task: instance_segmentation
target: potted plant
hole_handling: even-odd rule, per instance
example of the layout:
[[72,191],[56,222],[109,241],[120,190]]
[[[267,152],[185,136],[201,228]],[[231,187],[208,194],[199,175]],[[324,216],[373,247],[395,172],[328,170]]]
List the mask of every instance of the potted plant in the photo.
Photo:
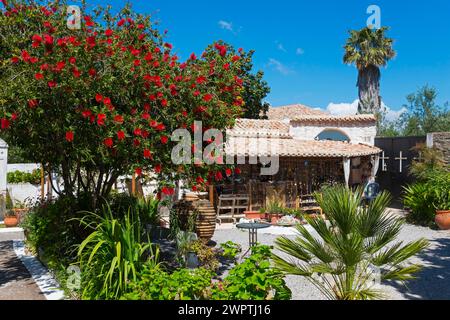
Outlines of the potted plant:
[[18,219],[19,223],[21,222],[24,216],[28,211],[28,209],[25,204],[26,203],[16,200],[14,203],[13,207],[13,211],[14,211]]
[[197,254],[192,248],[193,243],[198,240],[197,234],[192,232],[184,231],[180,231],[176,234],[177,255],[180,260],[186,267],[190,269],[194,269],[199,266],[199,262]]
[[284,208],[282,204],[279,200],[274,199],[269,202],[268,203],[265,210],[267,214],[267,219],[273,224],[277,224],[279,219],[284,215]]
[[450,230],[450,186],[443,188],[436,188],[434,191],[434,198],[433,205],[436,209],[435,222],[438,227],[442,230]]
[[244,211],[245,217],[246,219],[251,220],[261,220],[266,219],[266,214],[264,209],[262,209],[258,211]]
[[5,215],[4,222],[5,227],[10,228],[15,227],[18,225],[19,221],[19,219],[15,212],[12,210],[8,210]]
[[5,227],[15,227],[18,225],[19,221],[18,217],[16,213],[13,209],[13,203],[12,199],[8,190],[6,192],[5,204],[6,206],[6,212],[4,220]]

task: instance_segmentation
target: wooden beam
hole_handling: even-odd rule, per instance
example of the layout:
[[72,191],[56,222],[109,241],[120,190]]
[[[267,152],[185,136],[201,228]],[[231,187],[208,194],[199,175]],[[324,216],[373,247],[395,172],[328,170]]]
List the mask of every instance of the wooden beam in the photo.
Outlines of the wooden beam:
[[249,211],[253,211],[253,203],[252,190],[252,186],[250,180],[248,183],[248,188],[249,204]]
[[211,185],[209,185],[209,200],[212,206],[214,206],[214,187],[211,183]]
[[132,176],[131,189],[131,194],[134,196],[136,193],[136,176],[134,172]]

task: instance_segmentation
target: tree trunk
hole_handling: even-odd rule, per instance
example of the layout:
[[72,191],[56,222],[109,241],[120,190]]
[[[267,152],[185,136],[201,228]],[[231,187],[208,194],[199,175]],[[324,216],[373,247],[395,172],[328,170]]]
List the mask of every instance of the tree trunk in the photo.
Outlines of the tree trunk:
[[380,85],[380,71],[378,67],[371,65],[366,68],[360,69],[358,73],[358,80],[357,85],[359,89],[359,95],[358,114],[372,114],[379,113],[381,108]]

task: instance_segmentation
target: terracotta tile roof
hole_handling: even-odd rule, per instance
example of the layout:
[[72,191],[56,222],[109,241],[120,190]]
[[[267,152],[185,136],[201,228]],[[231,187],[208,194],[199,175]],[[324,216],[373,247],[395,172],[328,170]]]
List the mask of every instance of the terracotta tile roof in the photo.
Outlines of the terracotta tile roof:
[[376,117],[371,114],[363,114],[361,115],[346,115],[342,116],[328,115],[308,115],[296,117],[291,119],[291,122],[297,124],[311,125],[324,124],[332,124],[337,126],[345,124],[376,124]]
[[232,136],[262,137],[290,138],[291,138],[290,131],[290,126],[288,123],[284,123],[280,121],[264,120],[242,119],[237,119],[235,126],[231,129],[227,131],[227,135]]
[[323,115],[327,115],[326,113],[320,110],[317,110],[307,106],[299,104],[292,105],[282,106],[277,107],[273,107],[269,108],[267,115],[269,120],[281,120],[292,119],[297,118],[303,116],[314,115],[318,116]]
[[288,139],[266,138],[259,139],[254,137],[250,138],[244,137],[228,137],[225,151],[227,155],[236,156],[268,156],[305,157],[333,158],[342,157],[355,157],[379,154],[383,151],[376,147],[363,144],[353,144],[345,142],[335,141],[325,141]]

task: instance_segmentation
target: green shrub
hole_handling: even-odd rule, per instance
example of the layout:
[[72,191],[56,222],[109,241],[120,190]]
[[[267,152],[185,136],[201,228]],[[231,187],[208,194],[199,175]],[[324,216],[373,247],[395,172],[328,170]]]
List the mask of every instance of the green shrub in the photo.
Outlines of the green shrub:
[[450,210],[450,172],[441,172],[432,176],[428,184],[432,193],[432,201],[433,207],[437,210]]
[[76,199],[72,197],[61,196],[57,199],[42,201],[35,204],[30,210],[22,223],[24,229],[27,237],[26,241],[29,248],[37,253],[39,248],[43,248],[45,257],[41,257],[48,261],[58,262],[57,264],[64,262],[67,266],[76,260],[76,256],[75,245],[80,244],[89,233],[75,221],[70,219],[82,217],[81,210],[90,210],[89,202],[82,198]]
[[153,268],[145,267],[138,281],[130,284],[129,289],[130,292],[123,295],[122,299],[141,300],[197,300],[210,298],[210,291],[212,275],[211,271],[201,268],[193,270],[183,269],[178,270],[170,274],[158,268]]
[[189,245],[188,252],[194,252],[197,256],[201,267],[211,271],[216,271],[219,267],[219,262],[216,256],[214,249],[209,247],[201,241],[199,240],[193,242]]
[[272,267],[270,262],[271,252],[271,246],[260,246],[252,247],[252,254],[241,263],[232,268],[223,282],[213,288],[213,298],[223,300],[265,300],[269,299],[282,300],[289,300],[291,297],[291,290],[286,286],[283,275]]
[[283,213],[285,209],[281,201],[276,199],[272,199],[272,200],[268,202],[264,210],[264,212],[271,214],[283,214]]
[[427,226],[433,223],[435,215],[435,211],[433,207],[428,184],[424,183],[417,183],[403,188],[404,190],[403,202],[406,207],[410,209],[410,212],[407,217],[408,222]]
[[434,224],[435,210],[446,210],[450,209],[450,172],[440,170],[436,170],[432,173],[428,173],[427,178],[424,182],[418,182],[404,188],[403,204],[412,211],[407,218],[409,222],[425,225],[429,225]]
[[220,244],[221,250],[222,248],[222,252],[221,254],[224,258],[232,260],[236,260],[237,259],[237,255],[242,251],[242,247],[238,244],[235,243],[231,241],[227,241],[227,242]]
[[40,172],[39,170],[33,170],[31,173],[19,171],[18,170],[16,171],[7,173],[7,179],[8,183],[13,184],[24,183],[39,184],[41,179]]
[[156,268],[145,266],[137,281],[131,281],[122,299],[145,300],[197,300],[201,299],[222,300],[253,300],[276,299],[291,299],[291,292],[284,282],[282,274],[270,267],[269,259],[271,254],[269,246],[259,246],[252,249],[252,254],[241,263],[232,268],[226,278],[222,281],[213,281],[213,272],[204,268],[192,270],[180,269],[170,273],[160,267]]
[[108,198],[103,201],[103,206],[109,206],[112,212],[116,218],[123,218],[130,210],[136,219],[144,226],[147,224],[159,225],[160,220],[159,207],[160,201],[155,198],[151,197],[146,198],[133,196],[126,193],[112,193]]
[[12,198],[10,193],[8,189],[7,188],[6,193],[5,202],[6,210],[12,210],[14,206]]
[[92,213],[79,220],[81,225],[94,230],[81,244],[78,249],[79,264],[83,275],[82,286],[82,299],[116,299],[124,295],[128,281],[137,282],[138,275],[145,265],[156,267],[159,254],[158,248],[154,251],[151,243],[145,243],[141,238],[143,230],[131,211],[121,219],[116,218],[109,207],[104,207],[102,216]]

